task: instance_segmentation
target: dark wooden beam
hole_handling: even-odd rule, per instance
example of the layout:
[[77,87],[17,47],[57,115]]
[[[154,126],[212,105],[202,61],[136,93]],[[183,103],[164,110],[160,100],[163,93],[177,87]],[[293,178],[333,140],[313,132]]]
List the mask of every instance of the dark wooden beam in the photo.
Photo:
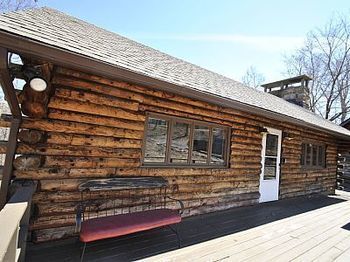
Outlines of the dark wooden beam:
[[0,47],[0,84],[2,88],[5,95],[5,97],[9,105],[11,112],[14,117],[20,119],[21,117],[21,112],[16,95],[9,72],[8,65],[8,53],[7,49],[3,48]]
[[22,117],[15,91],[9,72],[8,65],[8,51],[4,48],[0,48],[0,84],[4,92],[6,98],[8,102],[13,118],[11,122],[9,139],[7,143],[5,163],[4,165],[2,178],[0,192],[0,211],[6,203],[7,199],[8,188],[11,178],[13,166],[12,164],[14,157],[16,149],[17,141],[17,135],[21,121]]
[[13,167],[13,165],[12,165],[15,154],[17,143],[17,135],[21,121],[20,119],[13,119],[11,123],[9,138],[7,144],[5,161],[3,169],[3,174],[1,183],[0,196],[0,210],[3,208],[6,203],[9,184],[10,183]]

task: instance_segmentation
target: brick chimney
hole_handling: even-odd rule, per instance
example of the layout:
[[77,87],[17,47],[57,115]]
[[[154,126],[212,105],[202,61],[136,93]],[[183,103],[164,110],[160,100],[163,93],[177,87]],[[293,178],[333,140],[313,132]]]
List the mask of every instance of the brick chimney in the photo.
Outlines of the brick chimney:
[[264,91],[270,93],[287,101],[307,109],[310,109],[310,99],[308,89],[308,84],[311,78],[305,75],[295,77],[286,79],[274,82],[261,85],[264,89]]

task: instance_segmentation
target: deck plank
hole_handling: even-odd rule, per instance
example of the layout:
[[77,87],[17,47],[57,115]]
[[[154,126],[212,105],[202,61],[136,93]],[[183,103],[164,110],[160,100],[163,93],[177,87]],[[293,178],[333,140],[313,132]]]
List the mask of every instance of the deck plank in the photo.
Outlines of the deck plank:
[[[292,232],[290,235],[293,239],[288,241],[279,243],[275,246],[273,248],[264,250],[263,255],[259,255],[254,257],[248,261],[270,261],[274,258],[280,258],[287,252],[301,244],[301,245],[305,243],[312,242],[312,238],[318,237],[321,233],[334,227],[339,227],[339,225],[334,225],[333,213],[328,213],[328,219],[324,221],[323,225],[313,220],[310,223],[314,223],[315,227],[308,227],[310,228],[305,227],[304,232],[302,230],[299,232]],[[291,260],[291,257],[286,257],[287,261]],[[316,219],[325,219],[320,216]],[[327,227],[321,227],[325,225]],[[342,216],[343,214],[338,213]]]
[[[292,229],[292,231],[288,231],[288,229],[284,223],[281,223],[279,229],[281,230],[273,230],[276,225],[267,227],[261,232],[257,229],[251,232],[253,236],[252,240],[244,242],[242,238],[236,238],[237,243],[241,243],[243,244],[237,244],[233,246],[229,244],[228,246],[221,243],[219,250],[217,248],[214,254],[207,257],[201,257],[201,260],[217,260],[222,258],[227,257],[233,258],[238,261],[246,258],[246,256],[252,251],[249,249],[260,247],[260,252],[265,250],[264,258],[269,245],[275,246],[275,243],[271,243],[272,240],[279,237],[282,242],[289,247],[289,243],[294,240],[293,236],[298,236],[306,231],[306,233],[310,231],[315,232],[317,228],[321,226],[325,226],[333,220],[330,218],[327,220],[325,220],[318,224],[313,220],[308,223],[312,225],[312,230],[309,229],[307,224],[300,225],[299,229]],[[216,255],[219,253],[219,256]]]
[[349,262],[350,260],[350,247],[338,257],[336,258],[335,262]]
[[[342,259],[346,257],[349,245],[350,231],[343,228],[350,220],[350,198],[317,196],[309,198],[298,198],[285,200],[248,207],[232,209],[184,219],[179,226],[183,247],[178,250],[176,236],[169,228],[160,228],[117,238],[93,242],[88,245],[84,261],[132,261],[140,259],[147,261],[201,261],[213,260],[242,261],[267,261],[274,257],[277,261],[282,261],[281,258],[288,259],[309,256],[317,259],[317,255],[330,259]],[[67,242],[56,242],[45,244],[32,244],[28,246],[27,261],[78,261],[81,243],[72,240]],[[344,231],[340,235],[336,234],[340,230]],[[308,248],[300,248],[301,244]],[[291,255],[287,258],[284,253]],[[324,241],[329,238],[331,242]],[[326,259],[322,261],[330,261]]]
[[[309,217],[317,216],[317,213],[321,214],[325,213],[327,217],[328,215],[327,210],[319,210],[315,213],[311,214],[306,213],[293,218],[282,220],[263,226],[259,226],[259,231],[255,230],[250,230],[235,234],[226,238],[217,239],[214,241],[203,243],[199,246],[194,246],[186,249],[186,251],[182,251],[181,256],[177,255],[177,259],[186,259],[187,256],[192,253],[197,253],[202,255],[209,254],[213,252],[218,252],[216,246],[219,247],[219,250],[224,249],[228,247],[223,244],[227,243],[227,245],[232,246],[236,244],[239,245],[238,249],[242,249],[244,244],[246,244],[246,241],[252,240],[256,240],[256,238],[265,236],[271,231],[270,228],[278,226],[279,224],[288,223],[288,220],[292,220],[291,227],[295,226],[298,219],[301,221],[309,221]],[[339,209],[337,207],[332,207],[331,210]],[[257,244],[256,242],[251,245],[254,246]],[[263,232],[265,228],[266,232]]]

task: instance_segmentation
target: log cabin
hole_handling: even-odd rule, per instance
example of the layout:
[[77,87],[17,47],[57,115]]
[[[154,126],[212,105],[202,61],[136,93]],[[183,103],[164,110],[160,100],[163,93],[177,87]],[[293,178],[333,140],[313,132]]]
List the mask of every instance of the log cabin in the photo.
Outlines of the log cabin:
[[[184,202],[184,216],[192,216],[237,207],[256,205],[263,202],[314,194],[331,194],[335,193],[338,144],[350,140],[350,131],[326,120],[305,108],[304,103],[292,103],[298,96],[289,91],[297,81],[305,89],[309,77],[303,76],[264,85],[265,92],[257,91],[229,78],[176,58],[50,8],[39,8],[0,15],[0,72],[1,84],[13,115],[1,115],[1,127],[11,127],[9,141],[1,145],[1,153],[6,153],[0,196],[3,205],[9,197],[9,186],[17,181],[35,181],[38,185],[33,197],[30,229],[32,241],[39,242],[72,237],[74,233],[76,208],[80,200],[79,185],[91,179],[141,176],[162,177],[168,181],[170,194]],[[141,210],[152,190],[136,192],[128,210]],[[108,191],[91,194],[94,199],[116,198],[115,192]],[[26,85],[21,89],[13,87],[14,78],[24,79]],[[37,82],[32,84],[33,76]]]

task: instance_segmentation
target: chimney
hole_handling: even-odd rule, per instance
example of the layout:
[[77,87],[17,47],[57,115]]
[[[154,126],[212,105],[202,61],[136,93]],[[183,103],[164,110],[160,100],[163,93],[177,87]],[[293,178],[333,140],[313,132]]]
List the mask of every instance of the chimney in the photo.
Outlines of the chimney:
[[261,85],[264,89],[264,91],[270,93],[287,101],[307,109],[310,109],[310,99],[308,89],[308,85],[311,78],[305,75],[301,75],[296,77],[286,79],[274,82]]

